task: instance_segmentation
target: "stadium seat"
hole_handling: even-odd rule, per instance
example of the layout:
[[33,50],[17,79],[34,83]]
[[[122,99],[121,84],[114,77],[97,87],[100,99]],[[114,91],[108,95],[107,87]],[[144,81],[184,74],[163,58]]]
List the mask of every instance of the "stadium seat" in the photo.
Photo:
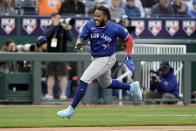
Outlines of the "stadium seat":
[[15,9],[19,10],[18,11],[18,14],[27,15],[34,15],[38,14],[38,6],[37,1],[33,0],[27,0],[29,1],[25,0],[15,0]]

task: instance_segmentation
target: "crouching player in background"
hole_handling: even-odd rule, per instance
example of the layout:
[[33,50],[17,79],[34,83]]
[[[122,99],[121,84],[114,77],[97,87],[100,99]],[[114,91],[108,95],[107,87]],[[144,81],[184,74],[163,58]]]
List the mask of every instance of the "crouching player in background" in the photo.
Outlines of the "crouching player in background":
[[[174,71],[172,67],[170,67],[169,63],[167,61],[163,61],[160,65],[160,68],[158,72],[157,71],[157,76],[151,77],[150,84],[150,91],[148,92],[147,93],[145,97],[147,100],[146,99],[146,104],[149,104],[154,103],[153,100],[154,99],[162,99],[162,101],[157,103],[166,104],[174,104],[178,102],[175,100],[179,98],[179,87],[178,85],[176,76],[174,75]],[[152,101],[147,101],[148,99],[152,99]]]

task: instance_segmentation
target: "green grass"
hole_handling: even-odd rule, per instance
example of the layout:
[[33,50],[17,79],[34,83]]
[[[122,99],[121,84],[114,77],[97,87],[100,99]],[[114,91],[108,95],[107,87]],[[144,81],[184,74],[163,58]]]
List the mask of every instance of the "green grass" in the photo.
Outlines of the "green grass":
[[190,106],[180,106],[178,107],[174,106],[168,107],[170,106],[137,106],[115,107],[111,106],[97,107],[83,107],[77,108],[74,116],[70,119],[63,119],[59,118],[55,113],[63,108],[49,107],[35,107],[29,106],[31,107],[0,107],[0,127],[56,127],[79,126],[130,126],[143,125],[141,126],[152,125],[196,125],[196,107]]

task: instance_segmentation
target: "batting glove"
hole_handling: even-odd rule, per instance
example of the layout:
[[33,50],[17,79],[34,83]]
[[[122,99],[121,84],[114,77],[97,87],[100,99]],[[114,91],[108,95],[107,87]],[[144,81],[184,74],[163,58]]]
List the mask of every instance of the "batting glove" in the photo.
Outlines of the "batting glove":
[[132,70],[130,71],[135,72],[136,71],[136,67],[131,59],[131,58],[130,54],[129,56],[126,56],[125,61],[125,63],[129,70]]

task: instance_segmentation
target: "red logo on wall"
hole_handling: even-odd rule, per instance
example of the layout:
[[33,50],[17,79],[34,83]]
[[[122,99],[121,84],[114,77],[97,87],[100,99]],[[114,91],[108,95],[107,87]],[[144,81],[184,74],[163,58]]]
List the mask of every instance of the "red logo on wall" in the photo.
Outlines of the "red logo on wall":
[[27,33],[28,34],[30,35],[36,28],[37,26],[37,20],[34,18],[24,18],[22,22],[23,28]]
[[145,27],[145,21],[143,20],[131,20],[131,26],[134,26],[136,28],[135,33],[136,36],[138,36],[144,31]]
[[52,24],[52,21],[49,19],[40,19],[40,27],[43,32],[48,26]]
[[165,24],[165,25],[167,32],[171,35],[169,36],[174,36],[175,34],[179,29],[179,21],[175,20],[167,20]]
[[15,18],[2,18],[1,21],[1,28],[6,32],[4,33],[9,34],[14,30],[16,21],[15,22]]
[[162,21],[158,20],[151,20],[149,21],[148,22],[148,29],[152,34],[153,36],[157,36],[162,29]]
[[183,23],[183,29],[189,37],[190,36],[191,36],[196,29],[196,22],[192,20],[184,20]]
[[77,19],[75,22],[75,29],[79,32],[81,32],[83,27],[88,21],[89,20],[85,20]]

